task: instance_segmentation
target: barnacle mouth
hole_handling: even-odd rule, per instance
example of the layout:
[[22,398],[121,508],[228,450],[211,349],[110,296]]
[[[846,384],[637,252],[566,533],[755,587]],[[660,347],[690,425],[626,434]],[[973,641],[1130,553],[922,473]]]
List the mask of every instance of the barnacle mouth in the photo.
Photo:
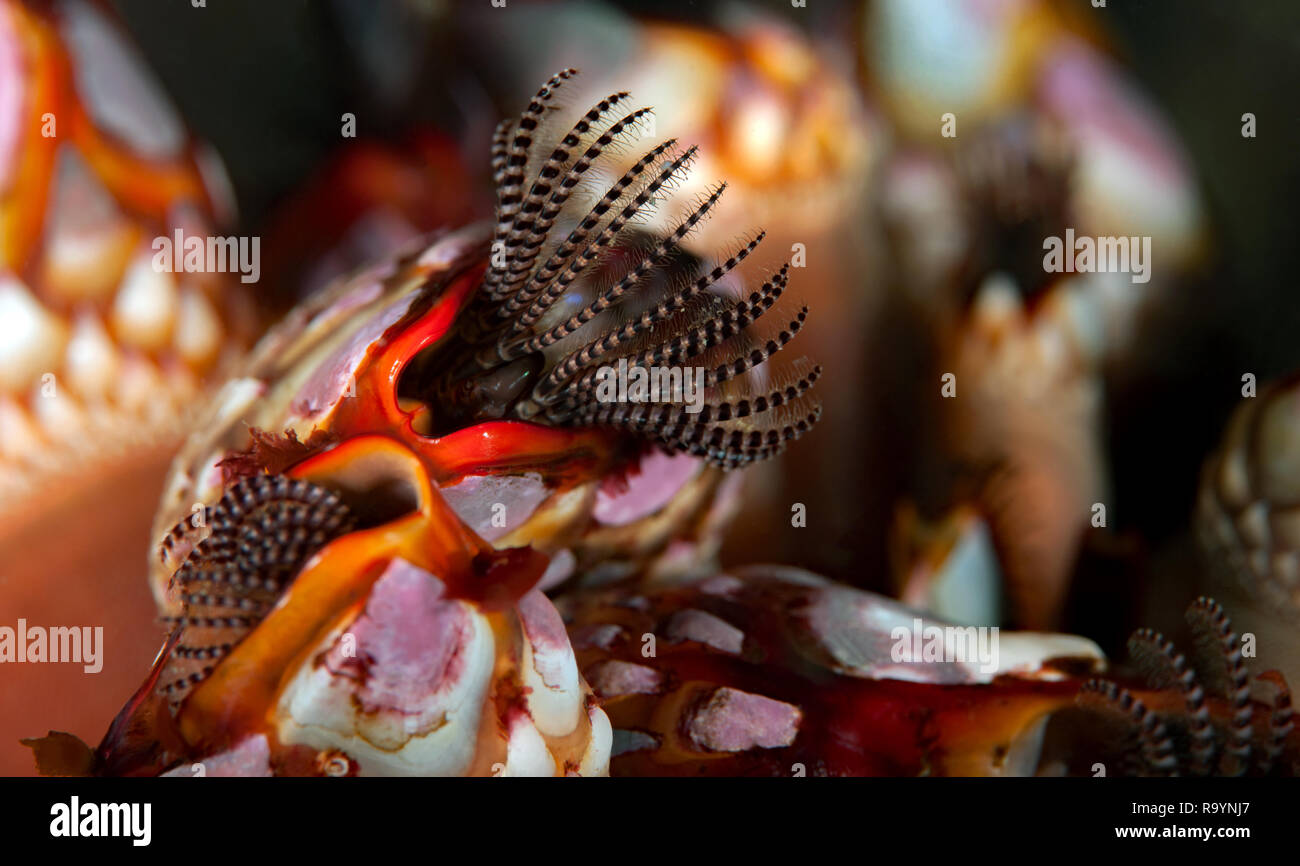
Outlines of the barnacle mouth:
[[1042,265],[1042,238],[1062,235],[1075,219],[1074,187],[1077,155],[1062,130],[1048,121],[1015,115],[977,133],[954,152],[953,166],[963,198],[965,214],[976,240],[967,266],[966,295],[972,295],[986,274],[997,269],[1011,273],[1028,296],[1040,295],[1047,282]]
[[[680,245],[709,215],[726,188],[723,183],[695,202],[669,230],[648,232],[644,226],[684,176],[698,152],[694,147],[679,151],[671,140],[648,150],[584,210],[592,176],[615,165],[618,151],[633,143],[650,111],[640,108],[619,116],[629,95],[615,92],[581,116],[548,153],[542,128],[553,96],[576,72],[565,69],[546,83],[519,119],[499,126],[492,151],[499,206],[487,269],[449,336],[411,361],[398,394],[431,407],[427,433],[439,437],[483,420],[518,419],[552,426],[607,428],[730,468],[773,456],[815,424],[821,408],[804,397],[820,375],[820,368],[805,364],[756,391],[746,376],[786,346],[802,328],[808,312],[805,306],[767,338],[754,338],[747,329],[773,308],[788,286],[789,264],[737,302],[724,294],[737,283],[733,270],[758,247],[762,232],[710,267],[684,251]],[[643,402],[609,400],[600,387],[613,369],[643,373],[665,369],[673,383],[666,398]]]

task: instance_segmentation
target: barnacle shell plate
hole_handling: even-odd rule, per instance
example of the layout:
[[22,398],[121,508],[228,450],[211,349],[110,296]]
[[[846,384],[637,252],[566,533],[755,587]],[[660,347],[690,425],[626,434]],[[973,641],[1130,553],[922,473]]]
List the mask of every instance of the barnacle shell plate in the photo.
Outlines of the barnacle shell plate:
[[1051,714],[1072,704],[1080,672],[1103,670],[1105,660],[1095,643],[1076,636],[1021,632],[990,634],[998,649],[980,662],[956,655],[939,663],[913,658],[912,635],[947,625],[894,601],[833,582],[797,568],[761,564],[656,589],[624,586],[564,595],[556,603],[566,619],[583,674],[599,696],[614,728],[613,775],[787,775],[800,766],[810,775],[936,774],[987,775],[1032,773],[1038,760],[1041,736]]

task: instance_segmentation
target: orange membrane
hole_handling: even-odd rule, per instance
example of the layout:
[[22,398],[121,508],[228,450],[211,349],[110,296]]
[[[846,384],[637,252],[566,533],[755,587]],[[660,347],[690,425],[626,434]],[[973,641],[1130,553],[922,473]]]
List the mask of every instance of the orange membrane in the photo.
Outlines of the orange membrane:
[[328,486],[359,466],[383,465],[385,474],[404,479],[415,493],[415,511],[380,526],[351,533],[327,545],[307,563],[269,615],[251,631],[189,696],[177,720],[183,736],[192,746],[228,747],[252,730],[270,731],[275,702],[286,675],[305,664],[330,631],[360,614],[373,585],[393,558],[400,558],[443,579],[450,597],[471,600],[487,612],[509,608],[537,583],[549,562],[546,556],[529,548],[498,550],[467,528],[435,488],[480,470],[538,469],[570,479],[608,469],[614,452],[610,434],[586,430],[560,430],[517,421],[490,422],[436,438],[423,437],[414,429],[420,410],[407,411],[397,403],[397,382],[410,359],[446,335],[483,273],[477,268],[455,279],[435,305],[388,343],[380,342],[357,376],[356,395],[339,408],[326,432],[342,442],[302,461],[287,472],[292,477]]
[[474,288],[482,282],[484,268],[475,268],[453,280],[432,308],[422,318],[380,349],[357,375],[356,397],[340,407],[329,427],[334,439],[366,433],[394,433],[420,456],[434,482],[440,485],[454,483],[466,476],[485,471],[500,472],[534,470],[570,478],[607,471],[612,465],[614,436],[610,432],[586,429],[558,429],[515,420],[481,423],[440,437],[424,437],[415,428],[420,411],[407,411],[398,405],[397,386],[404,367],[420,352],[446,336],[457,316],[461,313]]

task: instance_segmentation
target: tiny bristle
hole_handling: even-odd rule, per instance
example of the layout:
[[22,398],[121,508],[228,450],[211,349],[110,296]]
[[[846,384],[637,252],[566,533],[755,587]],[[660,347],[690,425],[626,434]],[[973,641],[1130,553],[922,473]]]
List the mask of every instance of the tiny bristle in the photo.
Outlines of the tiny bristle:
[[1112,712],[1127,720],[1137,739],[1142,759],[1140,769],[1141,775],[1177,775],[1178,766],[1174,742],[1161,718],[1149,709],[1144,702],[1130,691],[1110,681],[1095,679],[1084,683],[1080,690],[1078,701],[1081,706],[1104,712]]
[[244,477],[227,489],[218,502],[208,510],[210,534],[192,548],[172,577],[171,586],[177,588],[183,608],[180,616],[164,617],[165,624],[182,627],[188,642],[174,647],[164,672],[167,684],[162,691],[175,703],[206,677],[208,667],[198,665],[224,655],[270,611],[284,588],[306,561],[331,540],[351,530],[353,522],[349,511],[335,492],[305,481],[275,474]]
[[1196,644],[1195,665],[1199,678],[1206,688],[1227,700],[1232,715],[1228,728],[1228,740],[1224,748],[1221,771],[1226,775],[1239,775],[1246,772],[1250,763],[1253,729],[1249,690],[1249,673],[1246,667],[1238,637],[1233,631],[1230,619],[1220,604],[1209,597],[1201,596],[1188,607],[1186,618],[1192,629]]
[[1128,641],[1130,656],[1150,687],[1157,690],[1175,689],[1183,696],[1190,762],[1189,772],[1194,775],[1204,775],[1211,770],[1216,746],[1204,690],[1185,658],[1168,638],[1154,629],[1144,628],[1134,633]]

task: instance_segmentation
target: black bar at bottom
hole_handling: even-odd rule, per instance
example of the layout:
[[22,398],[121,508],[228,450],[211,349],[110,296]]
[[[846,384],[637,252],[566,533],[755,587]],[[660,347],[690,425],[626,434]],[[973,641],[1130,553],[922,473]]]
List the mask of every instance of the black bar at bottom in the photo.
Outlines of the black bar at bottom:
[[466,844],[511,860],[517,853],[568,856],[677,860],[685,854],[757,852],[768,854],[787,845],[813,859],[836,850],[869,858],[878,847],[911,844],[928,853],[941,848],[970,851],[994,845],[1053,852],[1110,848],[1200,845],[1228,852],[1242,845],[1279,845],[1294,832],[1296,783],[1281,779],[614,779],[0,779],[0,828],[7,851],[32,846],[48,851],[165,852],[174,857],[205,850],[230,856],[321,855],[333,858],[345,850],[378,851],[413,845],[432,857],[463,850]]

